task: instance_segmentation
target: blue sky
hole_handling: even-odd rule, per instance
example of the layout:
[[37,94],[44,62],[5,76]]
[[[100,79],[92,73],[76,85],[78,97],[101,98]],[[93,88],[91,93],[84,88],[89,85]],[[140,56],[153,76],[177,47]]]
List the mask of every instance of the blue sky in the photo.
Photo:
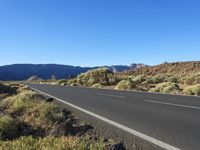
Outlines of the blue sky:
[[143,63],[152,65],[164,62],[196,60],[200,60],[200,1],[187,0],[0,0],[0,65],[19,63],[53,63],[84,66],[111,65],[120,64]]

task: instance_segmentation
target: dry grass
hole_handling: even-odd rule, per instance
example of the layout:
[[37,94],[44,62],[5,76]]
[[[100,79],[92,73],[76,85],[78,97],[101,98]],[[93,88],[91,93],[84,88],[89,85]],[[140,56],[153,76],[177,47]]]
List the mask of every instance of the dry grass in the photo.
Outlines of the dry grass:
[[119,82],[115,88],[115,89],[122,90],[132,90],[132,86],[131,82],[126,80],[123,80]]
[[6,150],[4,149],[11,150],[72,150],[79,149],[79,145],[80,139],[76,137],[52,137],[38,138],[34,138],[30,136],[28,137],[22,137],[16,140],[12,141],[0,141],[0,150]]
[[3,115],[5,116],[0,117],[0,139],[11,139],[17,136],[18,132],[19,125],[20,125],[18,120],[17,120],[13,118],[8,115]]
[[156,87],[150,90],[152,92],[158,92],[172,94],[177,94],[181,92],[179,92],[179,88],[178,84],[170,82],[165,82],[163,83],[157,84]]
[[[25,90],[21,90],[19,94],[9,97],[3,100],[0,104],[0,109],[4,111],[0,114],[0,150],[22,150],[49,150],[53,149],[60,150],[100,150],[109,149],[112,143],[106,143],[98,137],[93,138],[91,133],[87,135],[87,130],[83,131],[82,127],[78,128],[77,121],[74,120],[71,114],[59,108],[56,104],[46,101],[45,97],[37,93],[27,90],[24,86]],[[82,137],[78,137],[79,133],[77,132],[81,132]]]
[[190,95],[195,95],[199,96],[200,94],[200,84],[197,85],[189,86],[185,88],[183,92],[185,93],[183,94]]
[[29,137],[22,137],[16,140],[10,141],[0,141],[0,150],[6,150],[4,149],[11,150],[105,150],[106,146],[103,141],[103,140],[98,141],[95,143],[90,143],[85,139],[81,139],[78,137],[74,137],[70,136],[66,137],[67,136],[58,137],[54,137],[50,136],[42,138],[34,138],[31,136],[27,136]]

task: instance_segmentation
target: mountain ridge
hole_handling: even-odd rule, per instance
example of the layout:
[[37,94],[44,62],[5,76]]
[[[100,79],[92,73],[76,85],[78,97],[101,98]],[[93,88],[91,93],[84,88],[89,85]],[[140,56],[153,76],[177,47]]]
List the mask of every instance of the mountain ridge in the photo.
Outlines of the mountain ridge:
[[70,78],[76,76],[81,73],[83,73],[89,70],[103,67],[107,67],[108,68],[114,72],[122,72],[131,69],[137,68],[137,67],[142,64],[132,64],[131,66],[125,65],[117,65],[107,66],[87,67],[73,66],[69,65],[53,64],[11,64],[13,65],[8,65],[0,66],[0,80],[25,80],[32,76],[36,75],[37,76],[43,79],[49,79],[53,76],[51,75],[55,75],[57,79],[63,79]]

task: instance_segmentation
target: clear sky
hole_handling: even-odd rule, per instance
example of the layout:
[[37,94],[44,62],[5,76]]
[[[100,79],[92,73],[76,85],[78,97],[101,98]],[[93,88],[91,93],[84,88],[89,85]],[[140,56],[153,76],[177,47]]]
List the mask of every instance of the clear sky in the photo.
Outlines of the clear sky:
[[200,0],[188,0],[0,0],[0,65],[19,63],[53,63],[84,66],[109,65],[121,64],[142,63],[153,65],[164,62],[196,60],[200,60]]

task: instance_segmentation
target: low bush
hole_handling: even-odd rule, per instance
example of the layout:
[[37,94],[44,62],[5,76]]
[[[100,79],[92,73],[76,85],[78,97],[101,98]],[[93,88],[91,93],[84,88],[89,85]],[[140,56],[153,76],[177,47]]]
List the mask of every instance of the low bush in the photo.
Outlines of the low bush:
[[68,80],[67,84],[70,85],[74,85],[72,84],[76,85],[77,83],[77,79],[75,78],[76,79],[72,79]]
[[111,85],[116,84],[116,80],[115,76],[113,72],[106,68],[97,68],[99,69],[94,69],[89,71],[85,73],[80,74],[77,78],[77,84],[85,86],[91,86],[95,84],[99,84],[107,86],[107,85]]
[[23,112],[27,110],[25,109],[29,109],[33,107],[34,107],[35,103],[33,102],[44,99],[45,98],[41,95],[37,93],[33,92],[24,92],[26,93],[21,93],[16,96],[12,97],[10,101],[10,107],[14,113],[23,113]]
[[68,84],[68,80],[62,79],[63,80],[59,80],[57,81],[58,85],[67,85]]
[[0,82],[0,94],[5,93],[11,94],[15,94],[16,92],[16,88],[13,88],[7,85],[1,84]]
[[178,83],[180,78],[176,76],[170,76],[166,78],[165,81],[165,82],[169,82]]
[[196,74],[192,74],[187,76],[183,78],[182,79],[182,83],[186,84],[187,85],[193,85],[200,84],[200,73],[194,73]]
[[138,83],[136,84],[141,83],[145,81],[145,77],[143,75],[139,75],[137,76],[133,78],[132,77],[132,82],[136,83]]
[[92,87],[95,88],[103,88],[104,86],[98,83],[97,84],[93,84]]
[[195,95],[199,96],[200,94],[200,84],[197,85],[189,86],[184,89],[183,93],[187,95]]
[[189,76],[183,79],[185,84],[188,85],[193,85],[195,81],[195,76],[191,75],[192,76]]
[[17,90],[17,93],[22,93],[31,91],[29,90],[31,89],[27,86],[21,85],[21,83]]
[[122,90],[132,90],[133,86],[132,88],[132,83],[130,81],[126,80],[123,80],[119,82],[115,88],[115,89]]
[[161,83],[157,85],[155,85],[157,86],[149,91],[153,92],[158,92],[171,94],[175,94],[179,93],[179,88],[178,84],[170,82],[163,82],[165,83]]
[[146,79],[148,84],[156,84],[161,83],[165,81],[165,77],[162,75],[156,75],[151,77],[150,77]]
[[45,103],[42,108],[42,109],[39,110],[39,118],[41,121],[56,122],[63,122],[65,119],[65,117],[62,111],[60,111],[59,107],[56,105],[52,103]]
[[19,122],[15,119],[14,119],[8,115],[6,115],[1,117],[0,118],[0,139],[11,139],[16,137],[18,132],[19,124]]

